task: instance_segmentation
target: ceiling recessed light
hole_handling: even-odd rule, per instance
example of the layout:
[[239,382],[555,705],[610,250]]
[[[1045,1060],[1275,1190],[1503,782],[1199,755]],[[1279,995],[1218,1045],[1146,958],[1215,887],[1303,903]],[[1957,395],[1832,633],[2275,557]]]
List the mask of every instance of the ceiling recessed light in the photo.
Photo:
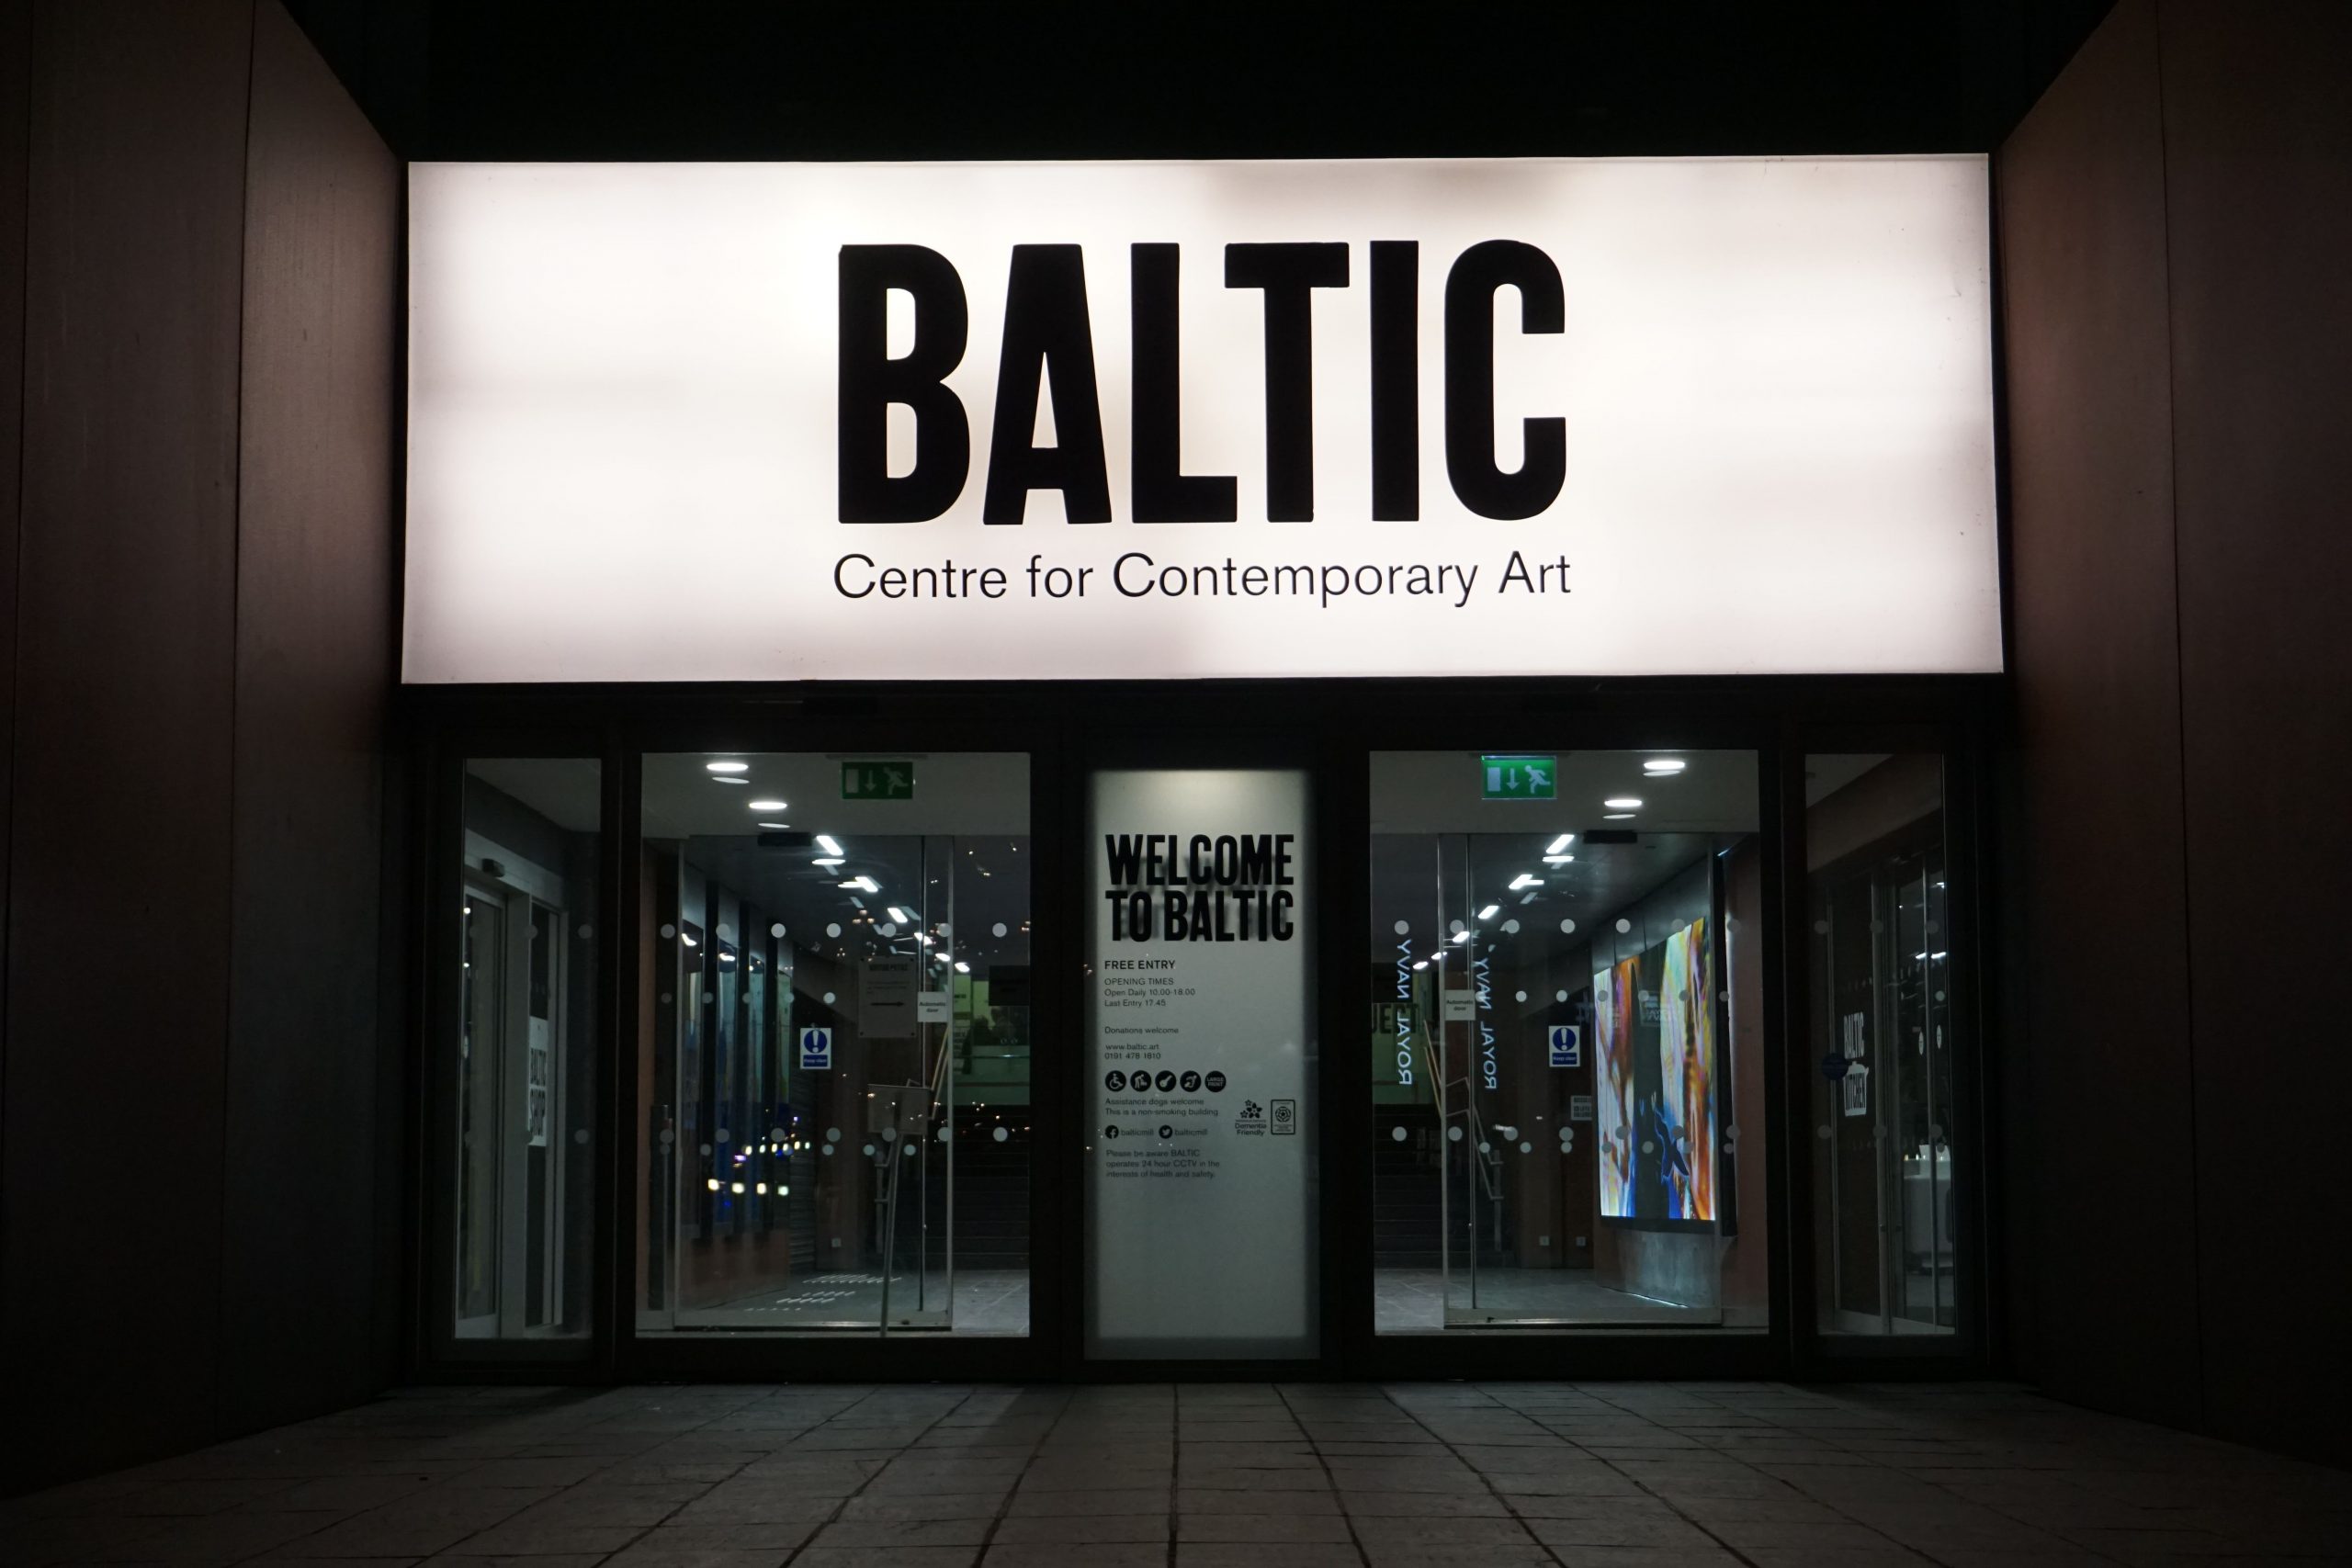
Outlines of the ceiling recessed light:
[[1673,758],[1653,758],[1645,761],[1643,765],[1646,773],[1655,775],[1661,775],[1678,773],[1683,771],[1687,765],[1685,760]]
[[730,774],[746,773],[749,769],[749,763],[741,761],[713,761],[706,763],[707,771],[714,774]]
[[756,811],[781,812],[788,808],[788,803],[782,800],[773,799],[749,801],[746,807]]
[[1574,833],[1563,833],[1554,840],[1547,847],[1545,852],[1547,856],[1555,856],[1566,850],[1573,840]]
[[1645,803],[1639,797],[1624,796],[1617,796],[1604,800],[1603,805],[1609,810],[1614,812],[1630,812],[1639,809]]
[[831,836],[823,834],[817,834],[815,840],[816,844],[831,855],[841,855],[843,852],[841,844]]
[[1634,814],[1631,812],[1605,814],[1603,820],[1627,820],[1634,819]]

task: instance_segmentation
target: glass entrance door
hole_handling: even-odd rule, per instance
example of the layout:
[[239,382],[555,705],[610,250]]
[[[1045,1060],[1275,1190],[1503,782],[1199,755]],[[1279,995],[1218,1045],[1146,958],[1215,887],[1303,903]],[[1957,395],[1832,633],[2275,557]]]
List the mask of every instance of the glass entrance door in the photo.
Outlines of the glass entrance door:
[[695,754],[647,757],[640,867],[639,1334],[730,1332],[1021,1335],[1028,1325],[1029,896],[1025,758],[994,754],[847,760],[812,754]]
[[1374,1121],[1375,1328],[1384,1333],[1538,1327],[1644,1328],[1761,1327],[1766,1318],[1761,1202],[1740,1203],[1741,1123],[1762,1124],[1756,931],[1762,914],[1754,757],[1750,752],[1589,752],[1504,759],[1453,752],[1388,753],[1372,757],[1373,1010],[1369,1056]]

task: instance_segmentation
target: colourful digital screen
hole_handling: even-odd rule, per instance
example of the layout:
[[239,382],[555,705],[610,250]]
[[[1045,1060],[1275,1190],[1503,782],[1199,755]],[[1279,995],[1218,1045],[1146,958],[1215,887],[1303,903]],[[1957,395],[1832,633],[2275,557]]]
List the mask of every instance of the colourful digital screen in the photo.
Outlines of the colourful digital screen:
[[1706,920],[1701,918],[1634,956],[1623,959],[1593,976],[1599,1212],[1610,1219],[1712,1223],[1716,1217],[1715,969]]

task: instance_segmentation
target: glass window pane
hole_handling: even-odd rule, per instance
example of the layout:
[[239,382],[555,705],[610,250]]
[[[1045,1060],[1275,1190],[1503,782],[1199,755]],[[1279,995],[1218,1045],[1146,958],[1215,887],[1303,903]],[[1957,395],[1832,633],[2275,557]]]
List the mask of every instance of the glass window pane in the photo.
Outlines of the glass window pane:
[[637,1151],[639,1332],[695,1331],[1024,1335],[1028,1329],[1028,1203],[1031,1067],[1027,758],[1019,754],[945,754],[872,759],[739,752],[649,755],[643,764]]
[[1498,756],[1452,752],[1375,752],[1372,761],[1374,987],[1369,1063],[1374,1124],[1375,1325],[1384,1334],[1510,1327],[1762,1329],[1768,1319],[1762,1133],[1761,865],[1754,752],[1673,750]]
[[1810,1119],[1816,1147],[1813,1183],[1817,1328],[1826,1335],[1949,1334],[1957,1325],[1953,1200],[1954,988],[1941,759],[1934,753],[1810,755],[1805,761],[1811,1015],[1805,1059],[1815,1062]]
[[447,1331],[460,1340],[577,1337],[591,1328],[593,1059],[601,795],[599,763],[586,759],[475,759],[463,768],[458,1029],[439,1078],[449,1100],[452,1275]]

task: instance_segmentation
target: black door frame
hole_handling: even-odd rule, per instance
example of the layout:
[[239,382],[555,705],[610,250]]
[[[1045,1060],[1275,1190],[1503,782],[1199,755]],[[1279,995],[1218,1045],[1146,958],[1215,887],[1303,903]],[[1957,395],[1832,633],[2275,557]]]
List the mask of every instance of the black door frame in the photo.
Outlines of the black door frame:
[[[417,828],[409,840],[410,984],[408,1339],[412,1377],[591,1382],[685,1378],[889,1381],[1069,1379],[1949,1376],[1985,1372],[1997,1363],[1991,1246],[1997,1217],[1981,1020],[1993,1014],[1981,918],[1991,886],[1979,823],[1989,748],[2004,719],[2007,683],[2000,677],[1838,678],[1621,681],[1367,681],[405,689],[400,710]],[[1765,908],[1764,962],[1770,1328],[1761,1333],[1500,1330],[1386,1336],[1373,1332],[1371,1205],[1344,1201],[1371,1161],[1371,1121],[1350,1021],[1370,993],[1370,955],[1358,916],[1369,909],[1369,752],[1386,750],[1553,752],[1643,748],[1754,750],[1758,760]],[[628,945],[639,894],[639,757],[650,752],[729,750],[838,752],[1025,751],[1031,759],[1034,1012],[1032,1238],[1032,1320],[1027,1338],[637,1335],[633,1181],[639,966]],[[1318,1357],[1300,1362],[1093,1362],[1083,1356],[1084,844],[1088,780],[1098,765],[1296,766],[1310,769],[1318,922],[1316,995],[1319,1070]],[[1928,749],[1947,757],[1946,812],[1952,865],[1970,867],[1973,897],[1954,901],[1954,937],[1976,961],[1962,998],[1963,1176],[1957,1181],[1969,1293],[1952,1342],[1826,1340],[1811,1327],[1810,1143],[1802,1131],[1805,971],[1787,948],[1805,912],[1803,769],[1806,751]],[[594,756],[604,768],[599,1005],[594,1328],[583,1341],[460,1342],[439,1331],[435,1309],[447,1299],[442,1200],[428,1166],[447,1134],[431,1065],[455,1018],[455,976],[437,958],[453,940],[458,767],[467,756]]]

